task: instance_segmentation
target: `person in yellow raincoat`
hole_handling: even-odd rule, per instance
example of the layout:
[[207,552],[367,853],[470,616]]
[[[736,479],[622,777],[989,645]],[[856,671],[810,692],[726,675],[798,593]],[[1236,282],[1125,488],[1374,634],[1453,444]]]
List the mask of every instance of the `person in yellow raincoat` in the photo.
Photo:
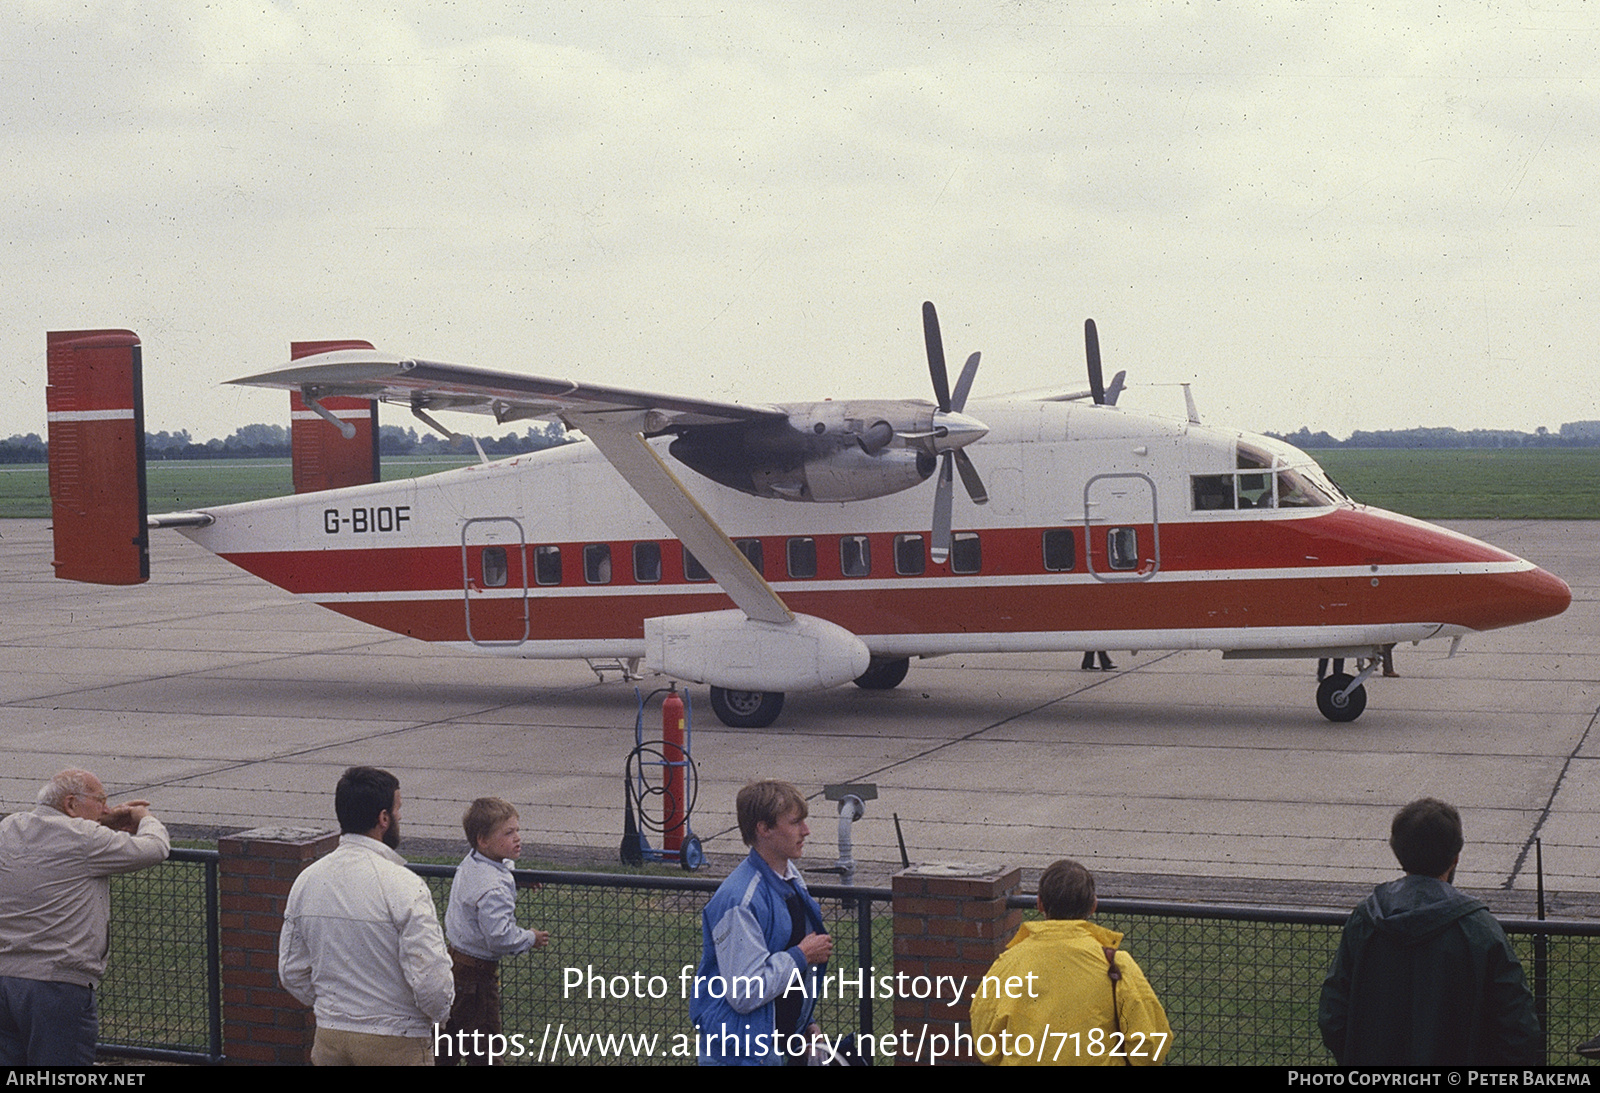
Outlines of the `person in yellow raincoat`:
[[1093,876],[1078,862],[1062,859],[1041,874],[1037,901],[1045,920],[1025,923],[979,985],[970,1010],[975,1053],[988,1065],[1155,1065],[1164,1061],[1172,1045],[1172,1034],[1164,1010],[1145,976],[1130,956],[1119,950],[1123,935],[1089,921],[1097,906]]

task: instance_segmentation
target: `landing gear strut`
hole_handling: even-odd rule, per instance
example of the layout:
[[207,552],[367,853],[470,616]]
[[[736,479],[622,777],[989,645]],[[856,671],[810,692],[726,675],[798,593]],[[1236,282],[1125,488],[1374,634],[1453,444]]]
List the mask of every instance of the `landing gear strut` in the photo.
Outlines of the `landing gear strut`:
[[784,694],[780,692],[762,692],[730,690],[712,685],[710,689],[710,703],[717,717],[727,726],[737,728],[764,728],[772,725],[781,713],[784,702]]
[[[1355,721],[1365,709],[1367,698],[1364,685],[1345,673],[1331,674],[1318,685],[1317,704],[1321,713],[1330,721],[1343,723]],[[1371,672],[1370,668],[1361,676],[1362,681]]]

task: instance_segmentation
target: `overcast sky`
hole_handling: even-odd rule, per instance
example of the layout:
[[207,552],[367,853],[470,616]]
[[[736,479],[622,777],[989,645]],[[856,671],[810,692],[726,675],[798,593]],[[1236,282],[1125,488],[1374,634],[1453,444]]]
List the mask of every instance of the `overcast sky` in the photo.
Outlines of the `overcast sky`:
[[936,301],[951,357],[985,353],[974,395],[1083,382],[1082,319],[1096,318],[1108,368],[1130,371],[1126,404],[1180,413],[1179,382],[1191,381],[1204,420],[1251,429],[1532,428],[1600,417],[1596,306],[1600,235],[1600,5],[1577,0],[1194,3],[947,0],[941,2],[537,3],[14,0],[0,20],[0,137],[3,147],[0,435],[43,430],[46,330],[127,326],[144,339],[147,427],[222,436],[244,422],[287,422],[286,397],[219,384],[287,361],[289,340],[357,336],[404,355],[758,403],[842,396],[929,397],[918,307]]

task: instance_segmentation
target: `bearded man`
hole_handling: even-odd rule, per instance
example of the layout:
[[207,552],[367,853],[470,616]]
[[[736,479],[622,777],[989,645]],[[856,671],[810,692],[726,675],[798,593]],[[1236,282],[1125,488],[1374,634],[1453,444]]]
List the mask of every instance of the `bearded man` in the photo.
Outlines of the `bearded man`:
[[398,780],[389,772],[370,767],[353,767],[345,771],[337,786],[335,806],[342,833],[338,848],[303,871],[291,889],[280,939],[279,978],[285,989],[315,1012],[317,1030],[311,1057],[313,1065],[433,1065],[433,1027],[446,1024],[454,997],[452,968],[429,888],[397,852],[401,803]]

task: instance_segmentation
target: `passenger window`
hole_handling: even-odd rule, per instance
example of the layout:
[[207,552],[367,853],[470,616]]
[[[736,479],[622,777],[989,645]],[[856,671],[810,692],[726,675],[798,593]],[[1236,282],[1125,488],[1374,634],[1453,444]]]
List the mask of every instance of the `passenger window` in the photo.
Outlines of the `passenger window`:
[[787,540],[787,563],[788,573],[791,578],[814,578],[817,573],[817,560],[815,539],[808,537],[794,537]]
[[950,562],[952,572],[959,574],[977,574],[981,569],[981,546],[977,533],[956,533],[953,538]]
[[1137,570],[1139,563],[1137,533],[1136,529],[1128,527],[1107,529],[1107,553],[1111,568],[1117,570]]
[[609,584],[612,576],[611,555],[610,544],[589,544],[584,547],[584,571],[587,584]]
[[1043,532],[1043,554],[1045,570],[1052,572],[1066,572],[1075,569],[1075,537],[1070,529],[1051,529]]
[[683,555],[685,578],[692,582],[702,582],[711,580],[710,574],[698,561],[691,552],[685,549]]
[[757,573],[764,576],[762,545],[760,539],[740,539],[735,541],[735,545],[750,563]]
[[1230,474],[1192,476],[1193,508],[1198,511],[1226,510],[1234,508],[1234,476]]
[[637,583],[655,583],[661,581],[661,557],[660,544],[652,541],[636,543],[633,547],[633,564],[634,578]]
[[557,546],[541,546],[535,548],[534,554],[536,583],[540,585],[560,585],[562,581],[561,549]]
[[870,575],[871,567],[869,539],[865,536],[842,536],[840,542],[841,573],[846,577],[865,577]]
[[926,571],[926,554],[922,535],[914,534],[895,536],[894,547],[896,572],[900,575],[921,575]]
[[502,547],[487,547],[482,550],[481,557],[482,579],[483,587],[504,587],[507,583],[508,570],[506,550]]

